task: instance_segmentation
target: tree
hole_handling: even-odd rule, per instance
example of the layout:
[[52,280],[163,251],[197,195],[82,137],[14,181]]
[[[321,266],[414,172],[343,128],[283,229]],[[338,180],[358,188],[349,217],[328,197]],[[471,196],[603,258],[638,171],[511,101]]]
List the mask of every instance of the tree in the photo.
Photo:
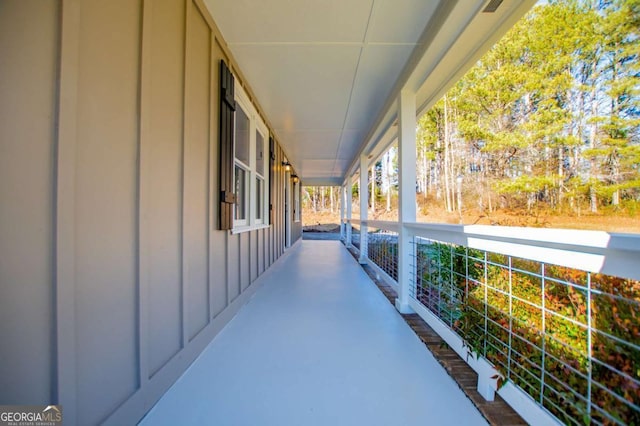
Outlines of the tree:
[[420,119],[418,133],[418,184],[425,197],[435,189],[436,200],[443,198],[445,210],[453,211],[453,181],[458,174],[471,175],[463,180],[468,185],[473,184],[478,194],[478,207],[492,209],[492,192],[500,196],[503,204],[530,209],[540,202],[553,209],[563,208],[567,194],[569,207],[579,210],[581,201],[588,199],[594,213],[602,199],[615,206],[622,200],[638,196],[639,86],[639,0],[556,0],[536,7],[487,53],[448,94]]

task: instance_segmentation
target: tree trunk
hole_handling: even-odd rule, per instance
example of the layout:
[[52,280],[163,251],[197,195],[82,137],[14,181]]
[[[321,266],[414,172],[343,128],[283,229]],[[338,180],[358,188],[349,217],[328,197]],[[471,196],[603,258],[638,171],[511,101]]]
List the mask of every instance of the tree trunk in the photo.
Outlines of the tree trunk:
[[385,185],[386,193],[386,211],[389,212],[391,211],[391,187],[392,165],[390,150],[385,155],[385,161],[384,159],[385,167],[385,171],[386,187]]
[[[617,152],[617,148],[613,147],[610,157],[610,170],[612,183],[616,188],[612,194],[611,204],[615,207],[619,206],[619,199],[620,193],[617,187],[620,180],[620,170]],[[617,132],[617,127],[616,123],[618,116],[618,98],[614,94],[611,101],[611,112],[610,123],[612,129],[611,132]],[[617,58],[613,58],[612,63],[613,70],[612,73],[612,87],[615,86],[618,79],[618,75]],[[617,139],[618,134],[610,136]],[[618,49],[618,45],[616,42],[616,50]]]
[[[589,188],[590,210],[593,214],[597,212],[597,199],[596,188],[592,182]],[[594,119],[591,125],[591,130],[589,138],[589,148],[594,149],[596,145],[597,128],[597,124]],[[596,86],[594,85],[592,89],[592,95],[591,99],[592,105],[592,117],[596,117],[598,113],[597,109]],[[597,166],[595,157],[593,155],[590,160],[590,179],[597,179]],[[596,69],[596,61],[593,62],[593,72],[595,75]]]
[[426,148],[424,148],[423,151],[423,159],[422,157],[423,165],[423,197],[425,201],[427,200],[429,192],[429,170],[428,165]]
[[371,189],[370,193],[371,211],[373,213],[375,213],[375,183],[376,179],[375,178],[375,164],[373,164],[371,170]]
[[317,213],[317,187],[313,187],[312,194],[312,204],[313,212],[316,213]]
[[331,213],[333,214],[335,210],[334,197],[334,190],[333,186],[331,187],[330,188],[330,203]]
[[450,167],[451,167],[450,160],[450,150],[448,114],[447,97],[445,94],[444,99],[444,124],[443,122],[444,130],[444,173],[445,195],[445,206],[447,212],[453,212],[452,191],[452,179]]
[[557,204],[560,209],[562,207],[563,195],[563,170],[564,154],[564,150],[562,146],[558,148],[558,174],[557,197]]

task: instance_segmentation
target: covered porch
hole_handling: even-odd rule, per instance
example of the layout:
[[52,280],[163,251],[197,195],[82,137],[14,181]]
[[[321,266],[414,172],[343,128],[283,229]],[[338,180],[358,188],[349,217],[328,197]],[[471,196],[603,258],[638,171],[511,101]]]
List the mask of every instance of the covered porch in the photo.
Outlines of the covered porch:
[[[2,338],[0,404],[57,404],[64,407],[64,424],[185,424],[362,425],[485,424],[483,418],[400,316],[417,313],[478,373],[477,391],[489,402],[498,394],[531,424],[638,424],[640,417],[640,345],[637,328],[640,307],[640,237],[626,234],[416,223],[416,121],[536,2],[532,0],[356,0],[352,1],[124,0],[103,2],[22,0],[0,3],[0,58],[8,65],[0,77],[0,141],[0,334]],[[341,241],[300,241],[300,185],[342,186]],[[398,144],[398,221],[382,222],[367,218],[367,170],[393,144]],[[369,266],[398,293],[394,308],[376,288],[357,262]],[[360,180],[360,214],[352,214],[352,185]],[[347,250],[357,248],[358,262]]]
[[455,425],[480,425],[486,422],[467,397],[378,289],[342,243],[335,241],[300,241],[252,285],[260,287],[252,298],[142,420],[141,425],[199,424],[238,425],[260,424],[265,425],[418,425],[422,424]]

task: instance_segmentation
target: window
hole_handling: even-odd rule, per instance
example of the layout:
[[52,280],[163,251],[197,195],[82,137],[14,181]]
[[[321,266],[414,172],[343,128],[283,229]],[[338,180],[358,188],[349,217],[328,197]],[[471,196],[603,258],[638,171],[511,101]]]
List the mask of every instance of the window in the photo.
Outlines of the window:
[[268,224],[268,198],[266,194],[268,186],[268,161],[267,148],[268,132],[266,126],[244,92],[241,87],[236,87],[235,94],[236,108],[234,130],[234,182],[235,198],[233,232],[239,232],[256,228]]
[[265,139],[262,135],[259,130],[256,130],[255,135],[255,152],[256,160],[255,158],[256,166],[256,201],[255,218],[257,223],[262,223],[264,215],[264,190],[265,184],[264,186],[265,154],[264,156],[265,148]]
[[246,170],[236,164],[235,169],[235,192],[237,196],[236,198],[235,217],[237,224],[241,224],[246,225],[246,210],[247,203],[246,196],[248,192],[246,185]]
[[247,205],[249,204],[247,198],[250,188],[247,187],[247,175],[251,171],[249,154],[250,148],[250,120],[240,104],[236,109],[235,132],[235,160],[234,175],[236,202],[234,219],[235,219],[234,225],[239,226],[244,226],[248,225],[247,218]]
[[235,143],[235,156],[237,161],[248,166],[250,163],[249,151],[250,153],[250,123],[249,118],[242,107],[240,105],[236,110],[236,120]]
[[300,192],[301,190],[300,183],[297,177],[294,179],[293,188],[293,195],[294,221],[296,222],[300,222],[300,215],[301,217],[300,210],[301,206],[300,205]]

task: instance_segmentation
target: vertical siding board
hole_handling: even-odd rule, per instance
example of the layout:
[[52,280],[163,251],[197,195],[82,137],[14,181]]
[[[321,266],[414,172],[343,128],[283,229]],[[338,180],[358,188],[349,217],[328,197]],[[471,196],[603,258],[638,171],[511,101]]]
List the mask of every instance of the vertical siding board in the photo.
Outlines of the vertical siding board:
[[273,259],[274,263],[278,257],[277,253],[277,249],[279,234],[279,209],[280,211],[278,190],[279,182],[279,174],[280,160],[278,152],[278,147],[276,143],[276,158],[274,166],[274,181],[273,183],[274,187],[273,191],[274,191],[273,197],[274,209],[273,234],[273,240],[272,244],[273,254]]
[[213,85],[212,76],[214,67],[212,66],[213,56],[213,33],[201,11],[200,13],[208,32],[207,37],[207,74],[205,78],[208,84],[208,91],[205,91],[206,99],[206,109],[207,113],[204,122],[207,133],[204,142],[206,145],[206,155],[204,161],[206,169],[205,178],[204,204],[205,212],[205,258],[206,264],[204,272],[205,276],[205,289],[207,296],[207,307],[206,324],[209,324],[213,316],[212,311],[213,306],[212,297],[213,293],[211,287],[211,274],[209,273],[211,265],[211,194],[212,187],[211,182],[212,167],[211,158],[213,130],[212,125],[212,115]]
[[249,286],[250,282],[250,263],[251,259],[250,236],[250,232],[245,232],[240,234],[240,250],[239,254],[240,266],[240,291],[243,292]]
[[265,247],[266,253],[265,270],[272,265],[272,255],[273,233],[273,226],[274,228],[273,222],[271,222],[269,228],[265,231],[266,237],[266,249]]
[[0,383],[0,401],[4,404],[47,404],[56,397],[55,380],[52,374],[55,370],[55,276],[54,254],[55,236],[55,200],[53,179],[55,178],[56,102],[58,75],[60,2],[52,1],[43,4],[33,0],[17,2],[0,2]]
[[243,234],[236,234],[237,243],[235,255],[235,262],[234,267],[237,271],[237,294],[240,295],[243,290],[243,257],[242,259],[243,251],[243,242],[242,238]]
[[257,240],[256,253],[257,257],[256,268],[257,266],[256,273],[256,279],[262,273],[264,266],[264,229],[257,230]]
[[[215,154],[218,141],[218,128],[216,124],[216,120],[220,107],[218,103],[214,101],[216,98],[217,67],[215,65],[218,55],[215,34],[211,31],[209,43],[211,47],[211,56],[209,60],[209,95],[209,153],[207,156],[209,163],[209,170],[207,194],[207,220],[208,224],[207,229],[207,236],[208,240],[207,251],[207,260],[208,264],[207,275],[209,298],[209,321],[213,320],[219,311],[215,305],[216,300],[219,296],[216,292],[218,283],[216,279],[218,276],[214,275],[214,265],[217,259],[213,252],[215,248],[214,238],[214,224],[217,223],[217,215],[215,218],[215,207],[218,201],[215,192],[217,180],[216,175],[218,171]],[[219,263],[217,265],[219,270]]]
[[246,250],[248,277],[247,281],[243,285],[243,291],[248,287],[253,280],[253,266],[255,259],[253,247],[255,246],[255,231],[245,232],[246,236],[247,245]]
[[[78,424],[92,424],[102,421],[136,392],[140,384],[138,378],[138,256],[139,93],[142,1],[122,1],[87,3],[81,6],[78,81],[75,224],[76,228],[76,281],[77,392]],[[118,32],[111,31],[117,25]]]
[[211,36],[209,27],[197,7],[191,6],[189,19],[187,69],[187,104],[189,108],[186,118],[185,163],[185,233],[187,252],[185,266],[187,270],[187,291],[185,295],[187,302],[188,340],[193,339],[207,324],[209,320],[208,269],[208,184],[209,180],[208,161],[209,131],[210,116],[209,103],[210,62],[211,48],[210,44]]
[[253,242],[251,248],[252,248],[251,253],[254,258],[251,263],[251,282],[254,282],[258,276],[260,268],[260,234],[262,230],[258,229],[253,232],[254,235],[252,240]]
[[256,230],[249,233],[250,243],[250,284],[257,278],[258,274],[258,264],[259,242],[259,238],[260,230]]
[[264,230],[260,229],[256,231],[256,274],[255,279],[262,273],[262,268],[264,257],[263,259],[264,251],[264,244],[263,240]]
[[275,225],[276,224],[272,223],[269,229],[269,266],[271,266],[274,262],[275,252],[274,248],[275,244]]
[[224,252],[224,258],[225,270],[224,281],[226,300],[226,307],[231,303],[231,293],[230,289],[231,277],[229,265],[229,243],[230,237],[229,233],[224,233],[224,241],[225,243],[222,249]]
[[[278,256],[281,256],[284,243],[284,231],[283,227],[284,207],[283,189],[282,185],[283,179],[283,170],[281,166],[278,175],[278,221],[279,233],[278,250]],[[283,160],[282,152],[279,148],[279,163],[281,164]]]
[[55,248],[56,268],[55,282],[56,290],[57,395],[54,401],[65,406],[65,421],[72,425],[77,423],[77,411],[76,398],[77,394],[76,343],[76,315],[75,236],[75,176],[77,141],[77,102],[80,20],[80,0],[66,0],[61,13],[60,73],[58,115],[56,197],[56,244]]
[[282,159],[280,156],[280,147],[276,145],[276,169],[274,183],[274,189],[273,208],[275,212],[274,229],[275,233],[274,237],[274,249],[275,259],[273,260],[280,258],[280,214],[282,211],[282,207],[280,204],[280,169],[282,166]]
[[184,51],[184,76],[183,99],[183,131],[181,159],[182,163],[182,167],[181,210],[181,246],[182,250],[181,259],[182,279],[181,298],[182,346],[184,349],[188,343],[188,322],[187,318],[188,314],[187,298],[188,290],[188,273],[187,262],[188,256],[186,240],[186,217],[187,213],[186,198],[186,174],[185,155],[188,132],[187,120],[189,116],[188,91],[189,86],[188,75],[190,51],[190,37],[189,39],[192,2],[191,0],[184,0],[185,6],[185,33],[184,40],[185,44]]
[[150,91],[152,57],[151,59],[153,30],[152,25],[152,14],[153,0],[143,0],[142,34],[140,68],[139,143],[138,205],[138,335],[138,377],[140,388],[144,390],[149,380],[149,359],[148,355],[149,335],[149,303],[148,299],[149,279],[149,252],[148,247],[149,223],[148,219],[149,203],[148,197],[150,193],[148,180],[150,172],[149,156],[151,121],[147,112],[151,104]]
[[[284,207],[285,203],[285,196],[283,184],[284,180],[284,176],[285,172],[281,166],[278,175],[278,182],[279,212],[278,216],[279,222],[278,224],[279,228],[278,255],[279,258],[284,251],[285,237],[285,230],[284,225],[285,211]],[[283,153],[281,149],[279,149],[279,155],[280,159],[279,163],[281,164],[284,159]]]
[[214,318],[224,310],[228,305],[228,293],[227,284],[228,282],[226,260],[226,233],[216,232],[212,238],[210,258],[211,260],[210,268],[211,296],[211,317]]
[[260,229],[255,231],[255,247],[254,252],[255,256],[254,267],[252,282],[259,276],[260,272],[262,253],[262,229]]
[[228,287],[229,303],[233,302],[240,294],[240,261],[239,257],[240,249],[240,234],[233,235],[229,234],[227,240],[227,259],[228,281]]
[[279,248],[281,235],[280,228],[280,216],[282,207],[280,201],[280,179],[281,159],[279,146],[277,146],[276,151],[276,170],[274,182],[274,207],[275,215],[274,224],[275,232],[274,249],[275,259],[279,258]]
[[269,268],[273,263],[273,236],[274,224],[275,223],[271,222],[270,226],[266,231],[266,239],[267,237],[266,244],[267,244],[266,251],[267,258],[265,266],[265,270]]
[[262,255],[263,253],[262,260],[263,258],[261,274],[264,273],[269,266],[270,265],[269,260],[269,236],[270,228],[268,228],[263,230],[263,240]]
[[183,121],[184,96],[184,47],[185,3],[181,1],[171,1],[145,0],[145,16],[143,24],[143,57],[148,57],[148,71],[144,71],[145,65],[143,61],[141,120],[147,128],[142,135],[141,159],[143,167],[141,171],[141,194],[142,216],[146,221],[142,223],[141,250],[142,259],[147,258],[147,267],[141,266],[141,270],[148,270],[148,288],[142,295],[141,308],[149,312],[141,317],[148,323],[146,348],[148,361],[148,377],[152,376],[182,348],[181,293],[182,279],[181,238]]

